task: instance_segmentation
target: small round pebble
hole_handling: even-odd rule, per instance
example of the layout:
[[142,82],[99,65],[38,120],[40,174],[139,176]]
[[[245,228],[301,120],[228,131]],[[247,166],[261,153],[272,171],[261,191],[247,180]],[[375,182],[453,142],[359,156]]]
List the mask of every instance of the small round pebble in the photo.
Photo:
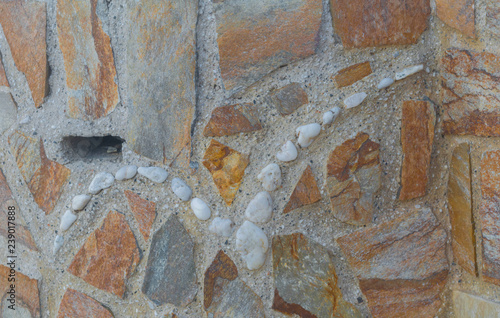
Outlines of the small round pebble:
[[138,167],[135,165],[129,165],[121,168],[117,171],[115,175],[115,179],[119,181],[127,180],[133,178],[137,173]]
[[171,184],[171,188],[175,195],[179,197],[181,200],[186,201],[190,200],[192,194],[192,190],[191,189],[182,179],[178,178],[173,178]]
[[211,214],[210,208],[208,206],[204,201],[198,198],[193,198],[191,201],[191,207],[196,217],[201,220],[207,220],[210,218]]
[[210,227],[209,225],[209,231],[218,235],[222,236],[229,237],[232,235],[234,223],[229,219],[223,219],[219,217],[217,217],[212,220]]
[[114,180],[114,176],[111,174],[107,172],[99,172],[94,178],[89,187],[89,192],[92,194],[97,194],[102,190],[108,188],[113,184]]
[[249,203],[246,209],[245,214],[245,218],[255,223],[265,223],[269,222],[272,216],[272,199],[269,193],[264,191],[257,194]]
[[69,210],[66,210],[66,211],[62,217],[60,223],[60,228],[63,232],[64,231],[68,230],[71,226],[76,220],[77,219],[77,215],[73,213]]
[[72,203],[72,208],[74,211],[78,211],[83,210],[91,199],[91,196],[84,194],[80,195],[78,195],[73,198]]
[[321,127],[320,125],[316,123],[312,123],[307,125],[301,126],[296,129],[296,134],[298,137],[298,144],[303,148],[305,148],[312,144],[312,143],[320,133],[321,131]]
[[424,69],[424,65],[422,64],[418,64],[420,65],[415,65],[404,69],[400,72],[397,72],[395,76],[396,81],[397,80],[400,80],[405,78],[416,73],[421,71]]
[[279,151],[276,156],[278,160],[286,162],[292,161],[296,159],[298,155],[298,154],[297,150],[295,146],[291,141],[287,141],[281,148],[281,149],[280,153]]
[[248,269],[253,270],[259,269],[264,264],[269,244],[266,234],[256,225],[249,221],[245,221],[241,227],[238,230],[236,234],[236,250],[240,252],[242,258],[245,262]]
[[154,182],[158,183],[162,183],[166,180],[168,176],[168,172],[164,169],[159,167],[139,167],[138,169],[138,173],[149,179]]
[[267,166],[261,170],[262,171],[258,174],[257,179],[262,182],[262,184],[263,188],[267,191],[273,191],[277,189],[281,184],[282,183],[280,167],[277,164],[273,163]]
[[364,100],[367,96],[368,95],[364,92],[360,92],[352,95],[345,99],[344,102],[346,109],[348,109],[359,106]]
[[61,235],[57,235],[54,241],[53,252],[53,254],[55,254],[59,251],[62,246],[64,242],[64,237]]
[[379,83],[377,87],[379,90],[382,89],[386,88],[393,84],[394,82],[395,81],[391,78],[383,78]]
[[341,108],[337,106],[335,106],[335,107],[328,111],[323,114],[323,125],[328,125],[332,123],[338,116],[340,114]]

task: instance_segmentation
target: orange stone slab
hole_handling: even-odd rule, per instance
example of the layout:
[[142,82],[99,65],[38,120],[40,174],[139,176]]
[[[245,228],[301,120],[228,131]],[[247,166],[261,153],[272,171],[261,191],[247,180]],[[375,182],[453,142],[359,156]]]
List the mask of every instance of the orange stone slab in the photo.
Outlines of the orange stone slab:
[[10,86],[7,79],[5,71],[3,64],[3,63],[0,58],[0,86],[9,87],[11,87]]
[[141,258],[140,253],[135,237],[126,220],[124,215],[114,211],[110,211],[100,228],[96,229],[87,239],[84,244],[75,256],[68,270],[72,274],[82,279],[89,284],[95,287],[114,294],[123,298],[126,287],[126,282],[135,270]]
[[475,37],[475,17],[474,0],[436,0],[436,6],[437,16],[444,22],[448,25],[466,35],[470,37]]
[[133,214],[139,225],[139,229],[145,240],[147,241],[150,235],[151,230],[156,214],[156,205],[155,203],[145,199],[143,199],[137,194],[129,190],[125,190],[124,193],[127,199],[130,208]]
[[246,167],[249,163],[249,156],[241,153],[217,141],[212,139],[211,142],[204,155],[203,164],[211,173],[214,182],[227,205],[231,205],[242,181]]
[[235,280],[238,276],[238,271],[236,266],[232,260],[221,249],[217,254],[214,260],[205,273],[204,286],[204,306],[205,310],[210,307],[214,291],[215,282],[218,277],[229,280]]
[[205,128],[203,133],[205,137],[225,136],[250,132],[262,129],[258,114],[253,104],[246,103],[244,104],[229,105],[220,107],[213,110],[211,117]]
[[13,59],[18,70],[24,74],[31,91],[35,106],[39,107],[48,93],[48,67],[46,47],[46,4],[42,2],[14,0],[15,1],[0,1],[0,23],[10,48]]
[[[12,298],[9,293],[11,290],[10,284],[15,284],[15,311],[19,316],[14,317],[24,317],[39,318],[41,317],[38,285],[38,281],[36,279],[32,279],[19,272],[18,269],[19,264],[17,262],[15,266],[15,281],[9,282],[9,277],[12,278],[14,273],[11,272],[11,268],[0,264],[0,299],[2,300],[0,303],[0,317],[9,317],[12,313],[13,310],[7,307],[12,304],[7,299]],[[19,258],[15,261],[18,262]]]
[[330,0],[330,7],[335,31],[341,37],[344,48],[356,48],[404,44],[413,44],[417,42],[420,36],[426,29],[428,25],[428,18],[431,12],[429,0],[393,0],[389,1],[381,0]]
[[297,209],[306,205],[312,204],[321,200],[321,195],[315,179],[311,169],[310,165],[308,165],[297,183],[295,188],[290,197],[288,202],[284,208],[283,213],[287,213],[293,210]]
[[358,81],[371,74],[372,70],[369,62],[365,62],[352,65],[339,71],[338,74],[333,77],[337,87],[338,88],[349,86]]
[[483,136],[500,136],[500,76],[500,56],[486,52],[480,53],[466,50],[448,49],[442,59],[442,104],[444,109],[443,128],[445,134]]
[[403,201],[425,196],[428,179],[434,136],[435,114],[433,106],[424,101],[404,101],[402,108],[401,139],[403,154],[403,158],[401,174],[401,186],[399,194],[399,199]]
[[114,318],[113,314],[106,308],[98,302],[92,298],[84,294],[72,289],[68,288],[65,293],[59,307],[58,318],[74,318],[78,317],[95,318]]
[[308,96],[306,92],[299,83],[291,83],[279,89],[270,92],[267,98],[266,97],[268,103],[274,105],[282,117],[288,115],[294,112],[295,110],[308,103]]

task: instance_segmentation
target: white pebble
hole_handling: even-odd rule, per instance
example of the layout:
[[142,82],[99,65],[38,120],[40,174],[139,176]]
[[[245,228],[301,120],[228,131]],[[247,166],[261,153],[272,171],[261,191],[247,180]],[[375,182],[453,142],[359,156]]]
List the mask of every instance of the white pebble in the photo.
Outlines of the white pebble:
[[73,198],[72,203],[72,208],[74,211],[78,211],[83,210],[91,199],[91,196],[84,194],[80,195],[78,195]]
[[62,246],[64,242],[64,237],[61,235],[57,235],[54,241],[53,252],[53,254],[55,254],[59,251]]
[[281,149],[280,153],[279,151],[276,156],[278,160],[286,162],[292,161],[296,159],[298,155],[298,154],[297,150],[295,146],[291,141],[287,141],[281,148]]
[[127,180],[133,178],[137,173],[137,171],[138,167],[134,165],[129,165],[121,168],[117,171],[115,175],[115,179],[120,181],[125,180]]
[[234,223],[229,219],[223,219],[219,217],[217,217],[212,220],[210,227],[209,225],[209,231],[218,235],[229,237],[232,235]]
[[168,176],[168,172],[164,169],[159,167],[139,167],[138,169],[138,173],[149,179],[154,182],[158,183],[162,183],[166,180]]
[[114,178],[112,174],[105,172],[99,172],[94,178],[89,187],[89,192],[92,194],[96,194],[100,192],[102,190],[108,188],[113,184],[114,180]]
[[338,116],[339,115],[341,110],[340,107],[336,106],[335,107],[328,111],[323,114],[323,125],[328,125],[332,123]]
[[258,227],[250,221],[245,221],[241,227],[238,230],[236,234],[236,248],[240,253],[242,258],[246,263],[247,268],[250,270],[255,270],[259,268],[264,264],[267,250],[268,250],[268,240],[264,232]]
[[312,123],[307,125],[301,126],[296,129],[296,134],[298,137],[298,144],[303,148],[307,147],[312,144],[312,143],[320,133],[321,129],[320,125],[316,123]]
[[60,228],[63,232],[64,231],[68,230],[71,226],[76,220],[77,219],[77,215],[73,213],[69,210],[66,210],[66,211],[62,217],[60,223]]
[[263,188],[267,191],[273,191],[277,189],[281,184],[282,180],[281,179],[281,172],[280,168],[277,164],[273,163],[267,166],[261,170],[262,171],[258,174],[257,179],[262,182]]
[[245,212],[245,217],[249,220],[256,223],[266,223],[270,221],[272,214],[272,198],[268,192],[263,191],[257,194],[249,203]]
[[395,76],[396,81],[397,80],[400,80],[405,78],[418,72],[422,71],[424,68],[423,64],[419,64],[419,65],[412,66],[404,69],[400,72],[397,72]]
[[388,87],[394,83],[394,80],[391,78],[385,78],[381,80],[377,86],[377,87],[379,90]]
[[210,208],[208,206],[204,201],[198,198],[193,198],[191,201],[191,207],[194,213],[198,219],[203,220],[207,220],[210,218],[211,214]]
[[346,107],[346,109],[348,109],[359,106],[364,100],[367,96],[368,95],[364,92],[360,92],[352,95],[344,100],[344,103]]
[[182,179],[178,178],[173,178],[171,184],[171,188],[175,195],[177,195],[181,200],[186,201],[190,200],[192,194],[192,190],[191,189]]

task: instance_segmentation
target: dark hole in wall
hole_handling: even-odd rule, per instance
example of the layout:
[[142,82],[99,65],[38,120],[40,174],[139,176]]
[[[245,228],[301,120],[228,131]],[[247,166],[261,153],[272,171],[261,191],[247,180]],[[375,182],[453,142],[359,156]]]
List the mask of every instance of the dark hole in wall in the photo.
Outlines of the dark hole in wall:
[[109,160],[121,159],[122,155],[122,145],[125,140],[117,136],[112,136],[108,135],[106,136],[93,136],[89,137],[77,136],[68,136],[63,138],[63,147],[71,159],[78,160],[104,159]]

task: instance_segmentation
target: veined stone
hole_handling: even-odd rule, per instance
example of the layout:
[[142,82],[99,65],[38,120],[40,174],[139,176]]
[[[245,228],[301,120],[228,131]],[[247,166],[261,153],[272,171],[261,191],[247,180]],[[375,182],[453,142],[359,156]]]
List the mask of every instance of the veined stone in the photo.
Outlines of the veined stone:
[[77,219],[77,215],[71,212],[71,210],[66,210],[66,211],[61,218],[60,225],[60,229],[63,231],[67,231],[76,220]]
[[395,80],[401,80],[407,77],[417,73],[423,70],[424,69],[424,65],[422,64],[418,64],[420,65],[416,65],[409,67],[408,67],[399,72],[397,72],[395,76]]
[[249,203],[246,209],[245,214],[245,218],[253,222],[258,223],[265,223],[269,222],[272,216],[272,209],[273,211],[272,203],[272,199],[269,193],[265,191],[258,193]]
[[83,210],[91,199],[91,196],[84,194],[80,195],[78,195],[73,198],[72,203],[72,208],[74,211],[78,211]]
[[306,92],[299,83],[291,83],[279,89],[271,91],[267,97],[266,100],[268,103],[274,105],[282,117],[288,115],[294,112],[295,110],[308,103],[308,97]]
[[234,223],[229,219],[223,219],[219,217],[215,217],[212,221],[210,226],[209,227],[209,231],[216,234],[227,237],[229,237],[232,235]]
[[246,265],[249,270],[255,270],[260,268],[264,264],[268,247],[268,240],[266,234],[258,227],[250,221],[244,221],[243,225],[238,230],[236,234],[236,248],[241,254],[242,259],[245,261]]
[[164,169],[159,167],[139,167],[138,169],[138,173],[143,176],[154,182],[158,183],[162,183],[166,180],[168,176],[168,172]]
[[338,74],[333,77],[337,87],[338,88],[349,86],[369,75],[373,72],[372,71],[369,61],[352,65],[339,71]]
[[304,170],[291,195],[288,202],[284,208],[283,213],[288,213],[293,210],[300,208],[306,205],[312,204],[321,200],[321,195],[318,188],[317,183],[312,172],[310,165],[308,165],[305,170]]
[[140,251],[133,233],[130,228],[126,220],[124,215],[111,210],[104,220],[101,226],[92,233],[87,239],[74,258],[67,271],[82,279],[89,284],[95,287],[114,294],[123,299],[126,286],[126,281],[132,274],[135,270],[141,258]]
[[436,0],[436,8],[437,16],[444,22],[451,27],[470,37],[475,37],[475,17],[474,0]]
[[271,0],[257,1],[228,0],[224,1],[215,1],[214,6],[217,27],[221,74],[227,91],[247,86],[259,80],[276,68],[313,55],[318,47],[322,10],[322,2],[318,0],[309,0],[275,1]]
[[477,318],[487,318],[500,317],[500,303],[487,300],[481,297],[480,297],[466,293],[460,291],[454,290],[452,294],[453,304],[454,317],[459,318],[468,318],[472,317]]
[[335,217],[344,222],[357,225],[363,225],[372,222],[373,214],[373,200],[381,185],[381,172],[379,154],[379,144],[370,140],[368,134],[359,132],[354,139],[350,139],[346,141],[341,145],[335,148],[329,156],[326,167],[327,171],[326,185]]
[[66,84],[68,88],[68,113],[70,117],[87,120],[94,120],[105,116],[112,112],[119,101],[118,88],[115,78],[117,76],[114,63],[113,52],[111,47],[109,35],[104,32],[101,21],[97,13],[98,0],[57,0],[57,25],[58,37],[63,57],[66,74]]
[[0,304],[0,316],[7,318],[8,317],[22,317],[41,318],[38,282],[36,279],[32,279],[18,271],[16,266],[15,283],[16,286],[15,291],[15,300],[16,298],[15,312],[21,316],[12,316],[13,310],[7,307],[12,304],[6,300],[10,298],[9,292],[11,288],[10,285],[14,282],[9,282],[10,268],[0,264],[0,299],[2,300]]
[[127,180],[133,178],[137,173],[138,167],[134,165],[129,165],[121,168],[117,171],[115,175],[115,179],[119,181]]
[[297,148],[295,146],[292,141],[287,141],[282,146],[276,156],[277,159],[281,161],[287,162],[295,160],[297,158],[298,154]]
[[214,291],[215,282],[218,278],[222,278],[228,280],[235,280],[238,276],[238,271],[236,266],[229,256],[220,249],[213,262],[207,269],[205,273],[204,284],[204,307],[205,309],[209,308],[212,302]]
[[205,128],[203,133],[205,137],[225,136],[250,132],[262,129],[262,128],[255,105],[248,103],[242,104],[230,105],[218,107],[213,110],[211,117]]
[[84,294],[72,289],[68,288],[65,293],[59,307],[58,318],[75,317],[100,318],[114,318],[113,314],[106,308],[98,302],[92,298]]
[[194,260],[194,243],[189,234],[174,214],[171,214],[165,223],[153,236],[146,268],[146,272],[142,288],[142,292],[157,305],[161,305],[167,303],[183,307],[192,302],[197,292],[196,277],[196,272]]
[[227,205],[231,205],[242,181],[245,170],[249,162],[249,156],[241,153],[217,141],[212,139],[210,144],[206,151],[203,158],[203,164],[211,173],[214,182]]
[[499,38],[500,38],[500,3],[497,1],[491,1],[486,3],[486,25],[485,29],[490,31],[494,37]]
[[273,163],[272,163],[263,168],[259,174],[258,173],[257,179],[262,182],[262,185],[265,190],[270,192],[275,190],[279,187],[281,186],[281,172],[280,168],[277,164]]
[[127,142],[134,151],[142,155],[165,164],[188,168],[191,150],[191,127],[195,114],[195,73],[196,59],[195,32],[198,10],[198,0],[146,0],[139,2],[133,2],[129,9],[128,21],[129,29],[127,47],[127,71],[130,77],[127,83],[129,104],[128,135]]
[[156,204],[148,200],[143,199],[137,194],[129,190],[125,190],[124,193],[126,197],[131,210],[134,216],[138,223],[140,231],[146,241],[148,240],[151,230],[154,221],[156,216]]
[[113,175],[107,172],[100,172],[94,176],[94,178],[89,186],[89,192],[94,195],[97,194],[104,189],[108,188],[113,184],[114,180],[115,180]]

